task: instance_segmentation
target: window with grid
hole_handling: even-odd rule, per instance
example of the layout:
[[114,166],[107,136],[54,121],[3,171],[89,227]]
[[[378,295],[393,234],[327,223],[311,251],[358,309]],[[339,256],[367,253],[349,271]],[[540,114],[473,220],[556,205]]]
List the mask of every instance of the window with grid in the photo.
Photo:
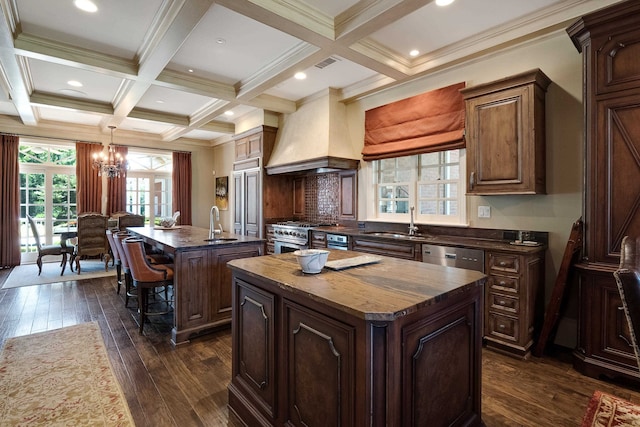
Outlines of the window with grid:
[[172,207],[172,153],[135,151],[130,149],[127,158],[129,165],[126,183],[126,205],[127,211],[145,216],[145,222],[152,224],[158,224],[162,218],[173,216]]
[[409,221],[410,207],[414,207],[414,219],[422,223],[445,224],[466,224],[464,177],[464,158],[465,150],[460,149],[373,161],[374,180],[376,187],[377,218],[395,221]]

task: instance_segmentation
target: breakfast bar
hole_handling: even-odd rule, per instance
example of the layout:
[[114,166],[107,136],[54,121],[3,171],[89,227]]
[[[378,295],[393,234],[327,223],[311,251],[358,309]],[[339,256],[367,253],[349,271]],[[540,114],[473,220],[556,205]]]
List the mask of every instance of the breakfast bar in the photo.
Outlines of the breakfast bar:
[[209,239],[209,229],[183,225],[172,227],[127,227],[128,231],[141,238],[148,244],[173,258],[174,268],[174,323],[171,340],[174,345],[188,342],[189,337],[218,326],[230,324],[231,320],[231,272],[226,266],[227,262],[232,259],[258,256],[264,254],[264,240],[247,236],[225,233],[215,235],[215,239]]
[[248,425],[323,425],[364,426],[481,425],[481,359],[484,274],[476,271],[434,265],[381,256],[373,260],[367,256],[366,265],[353,266],[344,260],[367,255],[353,251],[331,250],[325,267],[317,274],[304,274],[293,253],[233,260],[228,263],[233,272],[232,359],[232,377],[229,387],[229,408]]

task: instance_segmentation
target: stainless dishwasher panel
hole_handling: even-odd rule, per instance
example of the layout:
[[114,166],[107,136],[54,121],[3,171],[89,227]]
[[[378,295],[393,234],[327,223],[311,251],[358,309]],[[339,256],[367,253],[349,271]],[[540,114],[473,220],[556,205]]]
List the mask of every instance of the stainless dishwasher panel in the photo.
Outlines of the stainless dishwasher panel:
[[327,248],[331,249],[348,250],[348,237],[345,235],[326,234]]
[[484,251],[479,249],[474,249],[434,245],[428,244],[422,244],[422,261],[428,263],[439,265],[448,266],[479,271],[484,273]]

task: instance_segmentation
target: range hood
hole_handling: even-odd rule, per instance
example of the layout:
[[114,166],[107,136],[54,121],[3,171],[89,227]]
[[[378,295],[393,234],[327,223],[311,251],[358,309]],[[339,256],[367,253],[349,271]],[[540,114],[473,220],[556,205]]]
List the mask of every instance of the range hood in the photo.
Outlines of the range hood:
[[320,173],[348,169],[357,169],[359,164],[361,146],[357,148],[353,147],[349,134],[346,118],[346,108],[338,99],[338,91],[330,88],[319,96],[310,101],[303,104],[293,113],[283,117],[278,130],[273,150],[268,163],[265,168],[268,175],[291,173]]

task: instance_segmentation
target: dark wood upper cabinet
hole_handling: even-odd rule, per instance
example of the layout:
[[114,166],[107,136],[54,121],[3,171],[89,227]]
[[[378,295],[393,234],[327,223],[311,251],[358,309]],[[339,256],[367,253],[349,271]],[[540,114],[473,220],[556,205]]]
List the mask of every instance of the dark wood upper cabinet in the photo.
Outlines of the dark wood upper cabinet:
[[339,213],[338,218],[340,221],[355,220],[357,219],[357,170],[350,170],[339,173],[339,184],[340,192]]
[[465,99],[466,113],[467,162],[468,194],[484,195],[501,194],[542,194],[546,193],[545,166],[545,92],[551,81],[542,71],[537,69],[518,75],[484,84],[466,88],[461,90]]

